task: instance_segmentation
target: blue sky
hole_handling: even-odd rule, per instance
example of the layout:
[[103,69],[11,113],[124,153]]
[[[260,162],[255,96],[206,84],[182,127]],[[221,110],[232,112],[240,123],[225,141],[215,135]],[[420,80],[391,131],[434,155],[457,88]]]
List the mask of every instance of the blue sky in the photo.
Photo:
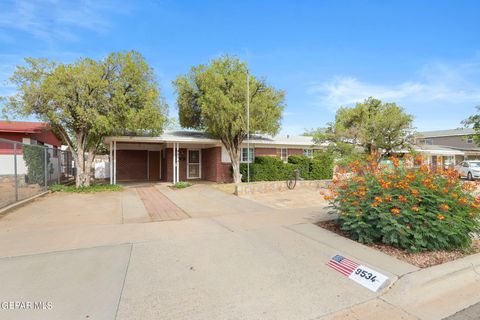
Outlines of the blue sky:
[[0,0],[0,95],[12,94],[14,89],[6,82],[17,64],[21,64],[25,56],[44,57],[69,63],[79,57],[101,58],[113,51],[134,49],[142,53],[155,71],[172,115],[176,116],[175,97],[171,82],[177,75],[186,73],[191,66],[208,61],[225,53],[234,54],[247,61],[254,75],[264,77],[271,84],[286,91],[286,104],[282,129],[283,133],[298,134],[309,128],[321,127],[334,119],[335,110],[341,106],[351,106],[369,96],[374,96],[388,102],[395,102],[415,116],[414,124],[418,131],[460,127],[459,122],[475,112],[475,106],[480,105],[480,1],[280,1],[113,1]]

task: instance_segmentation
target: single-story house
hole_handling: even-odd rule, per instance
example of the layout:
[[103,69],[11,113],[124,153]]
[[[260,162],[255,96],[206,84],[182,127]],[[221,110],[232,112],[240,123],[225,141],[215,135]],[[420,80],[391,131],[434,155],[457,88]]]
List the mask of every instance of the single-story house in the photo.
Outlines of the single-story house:
[[[115,136],[104,138],[110,153],[110,158],[113,164],[110,168],[110,182],[115,183],[119,181],[163,181],[174,182],[197,179],[211,181],[219,183],[232,181],[231,162],[228,154],[221,141],[203,132],[193,131],[168,131],[161,135],[153,137],[133,136]],[[314,150],[322,148],[315,145],[312,138],[307,136],[279,136],[271,137],[256,135],[252,135],[249,141],[244,141],[241,147],[241,162],[245,163],[253,160],[255,156],[277,156],[286,162],[290,155],[301,154],[312,157]],[[250,148],[250,154],[248,150],[248,144]]]
[[[59,149],[61,145],[61,141],[47,123],[41,122],[7,121],[0,121],[0,139],[6,140],[0,140],[0,175],[4,176],[13,175],[15,171],[14,164],[14,152],[16,153],[17,165],[17,174],[27,174],[27,167],[24,159],[22,150],[24,145],[40,145],[48,148],[49,172],[49,180],[54,180],[58,178],[59,172]],[[14,141],[19,143],[12,143],[7,141]]]

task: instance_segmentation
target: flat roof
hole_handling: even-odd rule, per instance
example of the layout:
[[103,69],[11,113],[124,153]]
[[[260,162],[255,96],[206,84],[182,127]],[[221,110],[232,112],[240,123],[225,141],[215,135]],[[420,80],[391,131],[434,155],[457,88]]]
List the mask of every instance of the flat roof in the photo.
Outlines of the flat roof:
[[475,130],[471,128],[458,128],[456,129],[439,130],[433,131],[428,131],[420,132],[418,133],[419,137],[426,138],[442,137],[447,136],[459,136],[470,135],[475,134]]
[[[105,141],[108,145],[111,141],[126,142],[155,142],[162,143],[160,142],[193,143],[206,143],[204,144],[212,143],[217,144],[221,143],[221,140],[213,137],[207,133],[203,132],[186,130],[184,131],[176,130],[178,131],[166,131],[162,134],[158,136],[114,136],[106,137]],[[250,142],[252,144],[277,145],[285,145],[310,147],[315,145],[313,138],[310,136],[286,135],[269,136],[255,135],[251,135],[249,141],[244,139],[244,143]]]

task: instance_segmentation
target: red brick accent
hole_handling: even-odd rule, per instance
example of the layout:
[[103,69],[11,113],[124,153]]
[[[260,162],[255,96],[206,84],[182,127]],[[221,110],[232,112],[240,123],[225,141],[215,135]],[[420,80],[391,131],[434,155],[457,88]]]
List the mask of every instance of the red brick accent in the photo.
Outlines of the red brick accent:
[[217,166],[217,183],[228,183],[233,182],[233,180],[231,164],[223,163],[218,163]]
[[148,158],[146,150],[117,150],[116,154],[117,158],[116,163],[117,180],[147,180],[148,175],[147,170],[147,158]]
[[228,163],[221,163],[221,147],[213,147],[212,148],[202,149],[202,179],[212,181],[219,183],[231,182],[233,180],[231,172],[231,165]]
[[[212,147],[210,148],[201,149],[201,179],[204,180],[213,181],[219,183],[230,182],[232,181],[231,166],[229,163],[221,163],[221,147]],[[162,180],[171,182],[173,179],[173,149],[168,147],[165,151],[165,157],[162,161]],[[180,148],[180,152],[181,157],[179,161],[180,165],[179,173],[181,181],[187,180],[187,169],[186,165],[187,149],[183,148]]]
[[[169,182],[173,181],[173,147],[165,149],[166,156],[161,165],[165,164],[161,171],[166,174],[162,175],[162,180],[169,181]],[[186,163],[187,165],[187,149],[183,148],[179,148],[179,178],[181,182],[187,180]]]
[[275,148],[255,148],[254,151],[254,155],[257,156],[277,156],[277,149]]
[[291,155],[302,155],[303,153],[303,149],[288,149],[288,153],[289,157]]
[[212,181],[217,181],[217,175],[216,164],[220,162],[220,158],[221,154],[219,153],[220,148],[210,148],[202,149],[201,154],[201,163],[202,179]]

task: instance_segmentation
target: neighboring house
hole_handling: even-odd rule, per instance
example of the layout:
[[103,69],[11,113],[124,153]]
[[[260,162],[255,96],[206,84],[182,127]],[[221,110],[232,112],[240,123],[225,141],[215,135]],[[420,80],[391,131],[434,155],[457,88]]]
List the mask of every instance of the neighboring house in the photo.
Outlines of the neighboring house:
[[55,134],[47,123],[39,122],[7,121],[0,121],[0,139],[5,139],[11,141],[19,142],[14,149],[14,144],[0,140],[0,175],[13,175],[15,170],[14,167],[14,152],[15,150],[17,161],[17,175],[27,174],[27,167],[23,157],[22,148],[22,144],[33,145],[40,145],[48,147],[48,158],[49,162],[48,175],[49,180],[56,180],[59,176],[59,154],[58,149],[61,145],[61,140]]
[[465,160],[480,159],[480,147],[476,144],[471,136],[476,132],[472,129],[466,128],[461,128],[459,129],[444,130],[434,131],[420,132],[415,139],[416,151],[420,152],[425,155],[428,163],[433,166],[451,167]]
[[[227,152],[220,140],[211,137],[206,133],[194,131],[169,131],[157,137],[126,136],[108,137],[104,139],[110,151],[110,159],[113,159],[113,164],[110,168],[111,183],[118,181],[146,180],[155,181],[167,181],[174,182],[195,179],[219,182],[232,182],[231,162]],[[289,155],[302,154],[312,157],[314,149],[320,149],[320,146],[315,146],[311,137],[305,136],[286,136],[266,137],[254,135],[250,139],[250,160],[248,157],[247,140],[241,145],[241,163],[252,162],[255,156],[277,156],[286,162]]]

